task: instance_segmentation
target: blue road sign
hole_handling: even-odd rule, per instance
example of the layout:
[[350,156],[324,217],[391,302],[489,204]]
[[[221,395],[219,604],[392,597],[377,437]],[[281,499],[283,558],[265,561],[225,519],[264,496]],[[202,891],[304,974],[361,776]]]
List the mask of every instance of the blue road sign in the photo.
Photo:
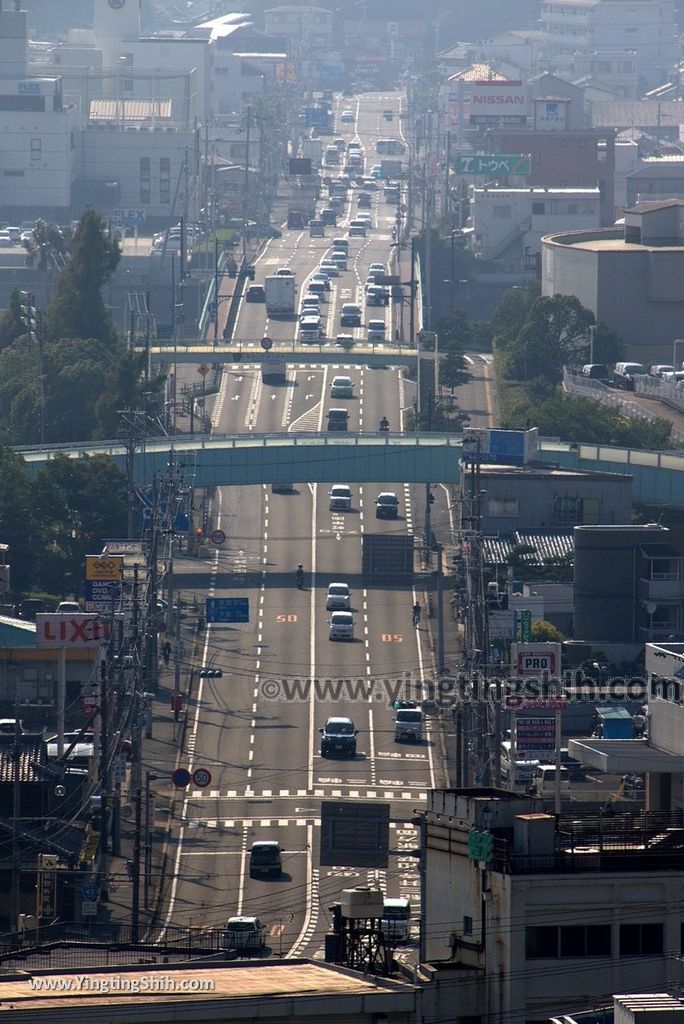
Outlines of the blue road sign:
[[99,890],[96,884],[84,884],[81,888],[82,899],[87,902],[95,902],[98,898]]
[[172,781],[175,786],[179,788],[183,788],[190,784],[191,778],[191,774],[186,768],[176,768],[172,774]]
[[249,598],[206,598],[206,623],[249,623]]

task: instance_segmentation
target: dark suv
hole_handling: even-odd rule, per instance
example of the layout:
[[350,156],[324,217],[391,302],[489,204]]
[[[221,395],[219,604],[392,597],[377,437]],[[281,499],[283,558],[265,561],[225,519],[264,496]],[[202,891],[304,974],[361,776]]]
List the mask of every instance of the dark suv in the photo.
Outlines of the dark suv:
[[356,754],[356,738],[358,733],[351,719],[339,717],[331,717],[326,722],[324,727],[320,729],[321,737],[321,756],[325,758],[337,756],[354,758]]

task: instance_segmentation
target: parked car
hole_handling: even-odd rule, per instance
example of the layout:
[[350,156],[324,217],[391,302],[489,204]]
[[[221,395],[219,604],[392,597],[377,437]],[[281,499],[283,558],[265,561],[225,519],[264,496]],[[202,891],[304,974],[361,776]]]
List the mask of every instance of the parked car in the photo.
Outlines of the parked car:
[[595,380],[597,380],[607,384],[611,381],[611,375],[608,367],[604,364],[591,363],[583,365],[581,372],[582,376]]
[[663,378],[665,374],[675,373],[675,367],[668,364],[655,364],[650,366],[649,371],[649,375],[659,378]]
[[634,390],[635,384],[635,377],[639,376],[646,375],[646,369],[642,364],[635,362],[618,362],[615,367],[614,376],[614,381],[617,387],[629,390]]

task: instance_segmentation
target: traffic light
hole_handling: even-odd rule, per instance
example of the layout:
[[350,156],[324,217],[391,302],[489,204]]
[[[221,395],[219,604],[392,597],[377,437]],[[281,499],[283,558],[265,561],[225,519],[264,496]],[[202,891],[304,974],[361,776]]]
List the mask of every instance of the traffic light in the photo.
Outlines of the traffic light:
[[195,535],[198,540],[201,540],[204,535],[204,527],[200,525],[195,528]]
[[222,670],[218,669],[210,668],[203,668],[199,670],[199,678],[222,678],[223,674]]

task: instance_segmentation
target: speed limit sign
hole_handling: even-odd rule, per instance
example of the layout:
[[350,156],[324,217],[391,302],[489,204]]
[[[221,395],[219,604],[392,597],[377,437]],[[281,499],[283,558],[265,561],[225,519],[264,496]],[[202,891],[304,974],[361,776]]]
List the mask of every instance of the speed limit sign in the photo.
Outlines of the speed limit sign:
[[198,788],[205,788],[211,784],[211,774],[207,769],[199,768],[194,771],[192,776],[193,782]]
[[225,531],[217,529],[211,533],[210,538],[213,544],[217,546],[221,545],[225,542],[226,538]]

